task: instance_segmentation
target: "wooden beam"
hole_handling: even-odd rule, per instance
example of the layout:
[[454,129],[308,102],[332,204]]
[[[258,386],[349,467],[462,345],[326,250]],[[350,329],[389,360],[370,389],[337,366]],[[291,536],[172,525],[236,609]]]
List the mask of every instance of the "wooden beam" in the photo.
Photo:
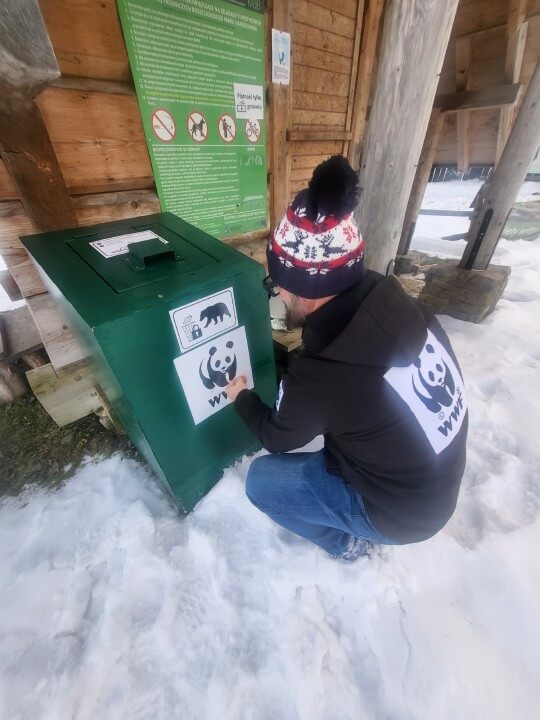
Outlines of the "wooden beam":
[[381,21],[385,0],[367,0],[362,31],[362,36],[354,94],[352,101],[352,113],[350,125],[346,127],[351,133],[351,141],[347,147],[347,157],[353,168],[358,168],[365,129],[368,109],[373,80],[377,46],[382,23]]
[[[362,38],[362,32],[364,13],[366,0],[358,0],[356,7],[356,25],[354,39],[354,44],[349,82],[349,89],[348,93],[345,128],[348,132],[351,128],[354,102],[353,103],[359,64],[359,56]],[[343,155],[347,157],[348,153],[349,143],[345,142],[343,148]]]
[[26,352],[31,352],[42,346],[42,341],[33,321],[27,306],[21,306],[4,312],[0,312],[0,326],[4,340],[4,351],[6,356],[11,360],[19,357]]
[[[527,0],[509,0],[509,12],[506,29],[507,41],[507,48],[505,62],[505,82],[514,83],[519,82],[528,29],[528,22],[526,18]],[[497,166],[510,133],[515,111],[515,107],[506,107],[501,109],[499,116],[499,122],[496,151],[495,166]]]
[[52,144],[39,110],[34,101],[37,94],[60,74],[37,0],[28,0],[23,3],[10,0],[0,6],[0,153],[7,171],[15,185],[28,215],[38,230],[52,230],[76,225],[76,220]]
[[[472,63],[472,42],[470,38],[461,38],[456,41],[455,49],[456,55],[456,91],[461,92],[470,90],[472,77],[471,69]],[[470,143],[469,124],[470,116],[468,110],[459,111],[456,119],[457,129],[457,170],[463,172],[468,169],[470,162]]]
[[479,90],[474,90],[437,95],[434,102],[434,106],[443,112],[448,113],[458,112],[465,109],[472,110],[498,108],[507,105],[513,105],[517,100],[522,87],[518,82],[514,84],[509,84],[499,85]]
[[41,338],[54,369],[58,371],[84,359],[85,352],[73,334],[61,312],[48,293],[44,293],[27,298],[27,304],[39,331]]
[[430,174],[440,135],[444,122],[444,115],[439,108],[433,108],[425,137],[407,207],[400,242],[397,253],[400,255],[408,253],[410,245]]
[[[291,155],[287,143],[287,132],[289,128],[293,96],[292,83],[292,76],[293,70],[291,61],[291,76],[289,85],[277,84],[270,81],[269,94],[272,117],[272,174],[271,178],[272,188],[272,205],[270,213],[270,226],[273,227],[285,213],[289,200]],[[293,0],[272,0],[272,27],[279,30],[292,33],[293,13]]]
[[467,236],[468,243],[461,262],[461,268],[485,270],[490,262],[498,241],[519,191],[540,144],[540,61],[538,61],[499,163],[488,185],[484,187],[480,200],[478,214],[473,220]]
[[76,90],[86,92],[94,92],[135,96],[136,92],[133,84],[124,82],[109,80],[104,80],[89,78],[85,78],[74,76],[63,76],[50,83],[54,87]]
[[440,73],[459,0],[448,0],[444,3],[437,0],[390,0],[385,16],[375,91],[361,159],[360,176],[361,197],[355,215],[366,241],[366,265],[385,274],[398,249],[407,207],[433,104]]
[[60,426],[64,426],[87,415],[97,411],[103,404],[98,389],[95,384],[95,378],[93,373],[85,362],[81,362],[58,371],[50,364],[27,371],[26,376],[31,388],[38,400],[56,423]]
[[292,130],[287,132],[287,140],[290,142],[301,142],[324,141],[346,141],[350,140],[352,136],[351,132],[338,130],[312,131],[304,131]]

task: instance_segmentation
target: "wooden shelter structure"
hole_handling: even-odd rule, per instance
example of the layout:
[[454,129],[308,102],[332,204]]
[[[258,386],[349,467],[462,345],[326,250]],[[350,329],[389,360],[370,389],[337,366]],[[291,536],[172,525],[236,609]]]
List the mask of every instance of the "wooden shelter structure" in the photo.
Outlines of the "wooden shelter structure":
[[[269,69],[272,27],[292,33],[292,79],[290,85],[274,85],[267,71],[267,150],[269,213],[267,228],[224,240],[263,262],[266,237],[294,194],[307,183],[316,165],[332,154],[344,154],[359,171],[364,194],[359,210],[360,225],[368,243],[368,264],[382,272],[411,235],[433,163],[456,164],[462,170],[473,164],[498,164],[540,53],[540,0],[268,0],[265,15]],[[2,279],[11,294],[24,296],[50,361],[27,374],[33,390],[58,423],[67,423],[104,405],[80,347],[48,294],[18,236],[38,231],[84,225],[158,212],[159,204],[115,0],[4,0],[0,9],[0,254],[12,275]]]

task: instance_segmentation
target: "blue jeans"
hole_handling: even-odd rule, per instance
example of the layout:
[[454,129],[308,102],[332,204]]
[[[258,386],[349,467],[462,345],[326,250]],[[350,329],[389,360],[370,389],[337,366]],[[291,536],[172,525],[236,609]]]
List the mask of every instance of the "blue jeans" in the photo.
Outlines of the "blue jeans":
[[326,471],[323,451],[311,453],[273,454],[262,456],[254,460],[249,469],[246,482],[246,494],[253,504],[280,525],[320,546],[333,556],[339,556],[346,552],[352,537],[362,538],[377,544],[393,544],[377,531],[367,516],[362,497],[340,477]]

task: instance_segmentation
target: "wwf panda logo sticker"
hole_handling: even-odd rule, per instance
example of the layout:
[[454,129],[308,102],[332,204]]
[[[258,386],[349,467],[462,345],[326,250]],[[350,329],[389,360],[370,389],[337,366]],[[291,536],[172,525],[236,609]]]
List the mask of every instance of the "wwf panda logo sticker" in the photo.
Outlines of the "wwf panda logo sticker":
[[169,313],[181,351],[185,352],[205,343],[211,338],[219,335],[226,331],[236,327],[238,323],[233,288],[227,289],[174,309]]
[[248,388],[254,388],[253,377],[245,328],[241,326],[175,359],[174,363],[185,396],[194,421],[197,425],[208,418],[231,404],[225,393],[225,389],[231,380],[239,374],[245,375],[248,380]]
[[462,376],[457,367],[444,346],[440,343],[432,332],[428,330],[426,342],[418,356],[411,365],[404,367],[394,367],[387,371],[384,377],[394,390],[409,407],[437,455],[449,445],[459,432],[467,411],[467,403]]

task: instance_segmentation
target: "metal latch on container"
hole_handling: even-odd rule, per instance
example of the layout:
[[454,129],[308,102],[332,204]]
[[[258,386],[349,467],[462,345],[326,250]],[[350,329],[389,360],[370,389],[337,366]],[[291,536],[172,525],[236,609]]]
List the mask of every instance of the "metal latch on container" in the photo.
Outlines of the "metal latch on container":
[[135,243],[127,244],[128,254],[124,261],[131,269],[137,271],[146,270],[161,264],[180,261],[184,259],[167,243],[158,238],[155,238]]

